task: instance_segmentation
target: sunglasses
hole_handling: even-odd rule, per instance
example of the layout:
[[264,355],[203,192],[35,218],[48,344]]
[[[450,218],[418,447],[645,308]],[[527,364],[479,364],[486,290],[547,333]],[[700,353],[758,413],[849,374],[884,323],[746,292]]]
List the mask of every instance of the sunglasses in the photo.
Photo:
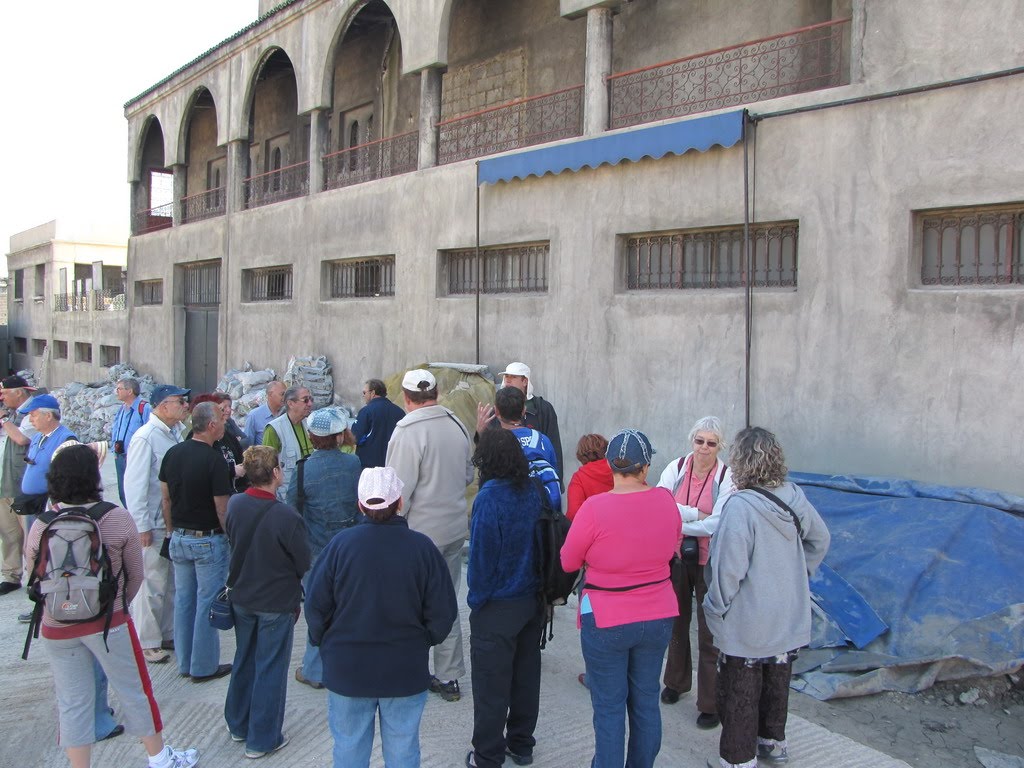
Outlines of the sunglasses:
[[297,402],[312,403],[314,402],[314,398],[310,396],[305,396],[307,397],[295,398],[294,397],[293,402]]
[[719,442],[714,440],[706,440],[702,438],[695,438],[693,441],[695,445],[702,446],[706,444],[709,448],[715,448],[719,446]]

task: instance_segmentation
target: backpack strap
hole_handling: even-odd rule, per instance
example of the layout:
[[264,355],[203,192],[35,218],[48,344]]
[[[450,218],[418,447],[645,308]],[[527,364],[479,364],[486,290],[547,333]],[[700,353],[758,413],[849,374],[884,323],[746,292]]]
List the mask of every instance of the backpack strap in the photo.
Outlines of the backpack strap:
[[752,487],[749,489],[768,499],[782,509],[789,513],[798,533],[799,537],[803,540],[803,535],[802,526],[795,512],[784,502],[774,494],[760,487]]

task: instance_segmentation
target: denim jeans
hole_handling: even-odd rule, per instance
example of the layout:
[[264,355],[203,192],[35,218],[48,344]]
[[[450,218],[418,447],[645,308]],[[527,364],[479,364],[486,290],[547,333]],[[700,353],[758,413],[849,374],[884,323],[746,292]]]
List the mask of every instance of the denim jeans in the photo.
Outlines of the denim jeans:
[[127,504],[125,500],[124,487],[124,478],[126,467],[126,453],[118,454],[114,453],[114,460],[119,498],[123,507],[127,508]]
[[173,531],[169,550],[174,566],[175,595],[174,600],[174,643],[179,672],[197,677],[212,675],[218,668],[220,661],[219,631],[210,626],[208,616],[211,603],[226,581],[229,563],[229,546],[225,534],[200,537],[187,536]]
[[[311,644],[307,633],[306,640],[306,644],[301,667],[304,677],[311,682],[318,683],[323,683],[323,665],[318,647]],[[308,593],[309,580],[312,572],[312,568],[315,563],[315,557],[309,571],[307,571],[302,580],[302,585],[304,593]]]
[[225,719],[229,730],[233,735],[243,737],[249,750],[268,752],[276,748],[283,740],[282,727],[284,719],[288,676],[295,622],[293,612],[277,613],[255,612],[234,604],[233,609],[235,625],[236,651],[225,704]]
[[[673,618],[637,622],[605,628],[597,628],[592,613],[581,616],[581,643],[592,702],[595,737],[595,755],[590,766],[595,768],[651,768],[660,749],[662,732],[659,698],[661,669],[672,630]],[[629,725],[628,744],[624,752],[625,722],[628,715]]]
[[366,768],[369,764],[373,742],[376,712],[380,711],[382,751],[386,768],[420,768],[419,727],[427,696],[425,691],[412,696],[393,698],[352,698],[329,692],[328,701],[328,722],[334,741],[334,768]]
[[108,702],[108,679],[98,660],[94,659],[93,663],[95,679],[95,701],[94,705],[95,729],[95,737],[97,742],[106,738],[117,725]]

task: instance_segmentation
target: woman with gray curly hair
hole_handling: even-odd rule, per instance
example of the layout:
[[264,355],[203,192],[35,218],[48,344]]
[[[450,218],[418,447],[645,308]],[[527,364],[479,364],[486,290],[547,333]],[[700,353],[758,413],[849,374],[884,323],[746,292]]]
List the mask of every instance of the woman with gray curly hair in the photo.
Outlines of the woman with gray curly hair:
[[698,640],[697,688],[698,727],[709,729],[718,726],[715,683],[718,652],[707,626],[701,606],[706,590],[703,572],[708,559],[708,544],[718,522],[718,517],[711,518],[717,502],[733,491],[732,473],[719,456],[725,442],[721,422],[716,416],[704,416],[694,424],[689,433],[690,452],[670,462],[661,475],[658,485],[672,492],[682,519],[684,536],[680,551],[682,566],[674,582],[680,613],[675,621],[668,651],[660,701],[674,705],[682,694],[692,690],[693,670],[690,629],[694,597],[697,605]]
[[811,607],[808,578],[824,558],[830,539],[825,523],[799,487],[787,480],[783,451],[775,435],[761,427],[748,427],[738,434],[729,457],[736,491],[723,501],[717,532],[710,544],[707,593],[703,603],[705,618],[720,652],[717,668],[717,707],[722,726],[718,756],[708,757],[708,768],[752,768],[789,762],[785,732],[791,666],[797,650],[810,641]]

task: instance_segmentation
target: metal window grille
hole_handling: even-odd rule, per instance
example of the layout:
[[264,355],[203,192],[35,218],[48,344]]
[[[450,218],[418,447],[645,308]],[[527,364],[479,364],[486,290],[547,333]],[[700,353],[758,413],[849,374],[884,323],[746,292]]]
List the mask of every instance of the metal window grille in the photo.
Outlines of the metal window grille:
[[333,299],[341,298],[380,297],[394,296],[395,280],[395,257],[391,255],[358,260],[350,260],[331,262],[329,275],[330,291],[329,296]]
[[161,305],[163,302],[163,279],[156,280],[138,281],[137,288],[138,303],[141,305]]
[[46,341],[42,339],[32,339],[32,345],[33,355],[39,357],[43,356],[45,354],[47,345]]
[[68,341],[54,340],[54,351],[53,355],[54,359],[68,359]]
[[[746,285],[742,225],[632,236],[626,240],[626,286],[630,289],[706,289],[742,287]],[[753,285],[760,287],[797,287],[797,271],[798,222],[751,225],[749,229],[753,259]]]
[[919,215],[921,254],[921,281],[925,285],[1021,285],[1024,280],[1024,205],[1016,205],[933,212]]
[[288,266],[246,270],[248,285],[248,300],[253,302],[290,300],[292,296],[292,266]]
[[220,261],[187,265],[183,267],[183,275],[184,283],[183,300],[185,305],[215,305],[220,303]]
[[92,363],[92,344],[87,342],[75,342],[75,354],[76,362]]
[[101,366],[106,367],[117,365],[120,363],[120,346],[101,345],[100,350]]
[[[550,249],[549,243],[480,248],[480,262],[482,271],[481,293],[507,293],[546,292],[548,287],[547,278],[547,265]],[[445,252],[445,263],[448,295],[462,295],[475,293],[477,285],[477,259],[475,249],[459,249]]]

